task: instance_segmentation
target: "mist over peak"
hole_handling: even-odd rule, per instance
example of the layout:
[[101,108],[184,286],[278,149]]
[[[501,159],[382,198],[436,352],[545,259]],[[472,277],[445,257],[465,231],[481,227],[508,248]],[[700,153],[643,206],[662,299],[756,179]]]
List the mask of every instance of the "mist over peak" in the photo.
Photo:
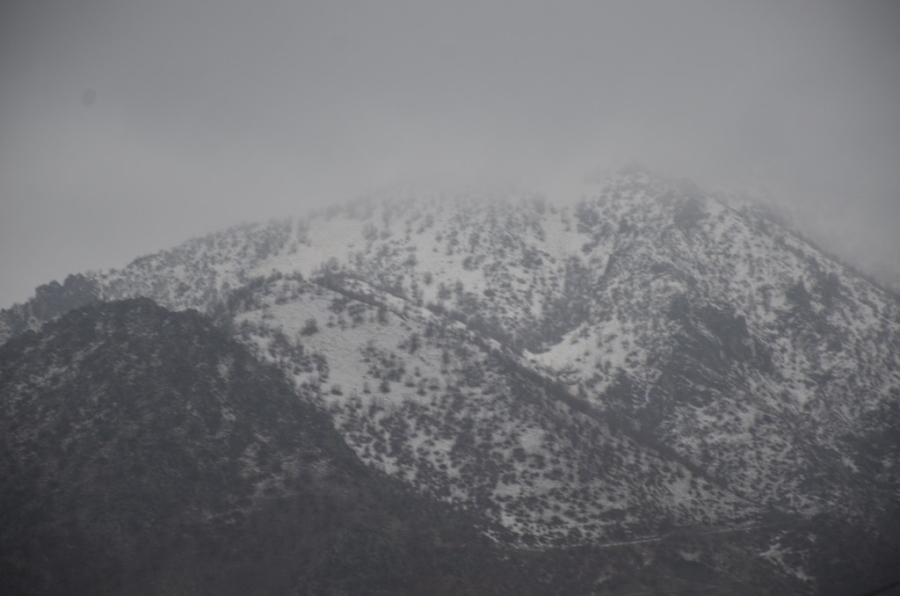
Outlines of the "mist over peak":
[[257,221],[344,201],[397,180],[514,183],[564,195],[598,164],[637,160],[708,186],[743,187],[747,177],[759,178],[803,227],[872,270],[895,270],[900,252],[895,227],[900,218],[900,137],[897,8],[891,1],[851,5],[829,1],[731,3],[711,5],[703,1],[622,3],[468,2],[429,6],[401,0],[378,3],[257,3],[251,11],[237,1],[70,3],[55,1],[5,3],[0,21],[0,192],[4,197],[0,222],[0,275],[6,280],[0,304],[20,300],[38,283],[78,270],[123,265],[129,258],[242,221]]

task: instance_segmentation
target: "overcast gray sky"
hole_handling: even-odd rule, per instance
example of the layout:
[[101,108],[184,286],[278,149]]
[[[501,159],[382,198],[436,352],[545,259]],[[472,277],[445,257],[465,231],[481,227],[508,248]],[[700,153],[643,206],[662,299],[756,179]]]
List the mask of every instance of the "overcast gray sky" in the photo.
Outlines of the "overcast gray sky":
[[28,0],[2,3],[0,21],[0,307],[28,298],[36,285],[78,271],[124,265],[133,258],[241,221],[304,213],[312,206],[348,198],[394,180],[412,177],[453,179],[511,178],[538,185],[578,176],[597,166],[631,159],[701,179],[738,185],[747,180],[763,181],[825,243],[851,257],[865,255],[873,267],[900,272],[900,49],[900,3],[887,0],[728,1],[671,0],[573,1],[495,0],[414,1],[268,0]]

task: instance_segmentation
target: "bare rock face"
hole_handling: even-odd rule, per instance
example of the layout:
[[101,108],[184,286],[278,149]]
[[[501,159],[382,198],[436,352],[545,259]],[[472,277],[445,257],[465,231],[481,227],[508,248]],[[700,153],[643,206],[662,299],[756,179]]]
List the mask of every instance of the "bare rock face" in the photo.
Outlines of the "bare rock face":
[[[32,302],[0,312],[0,331],[5,337],[40,327],[72,305],[145,295],[172,310],[198,309],[244,349],[285,376],[310,419],[321,419],[338,433],[294,437],[298,443],[248,430],[233,472],[256,478],[247,499],[297,490],[291,469],[320,469],[312,453],[343,453],[327,470],[373,470],[410,497],[471,515],[478,536],[521,553],[623,553],[636,548],[660,565],[654,577],[694,583],[709,569],[723,593],[743,585],[793,593],[857,591],[886,579],[896,558],[900,489],[900,304],[896,298],[773,220],[755,205],[715,196],[689,183],[661,179],[633,167],[587,189],[583,199],[567,203],[525,193],[401,191],[313,214],[309,218],[238,227],[138,260],[122,270],[72,277],[64,285],[46,286]],[[193,407],[205,417],[140,418],[160,429],[209,438],[211,453],[231,449],[232,442],[216,443],[241,417],[210,397]],[[614,593],[635,590],[624,555],[589,580],[596,590]],[[73,356],[31,374],[28,383],[66,377],[83,361]],[[8,420],[22,429],[42,428],[58,415],[10,409]],[[211,360],[210,395],[220,395],[236,379],[219,373],[232,365]],[[105,410],[101,421],[117,429],[143,410]],[[184,346],[157,364],[188,376]],[[189,450],[172,455],[176,462],[203,462],[206,455]],[[300,420],[271,414],[286,437]],[[120,363],[114,372],[125,377],[147,360]],[[6,343],[8,359],[29,334]],[[49,449],[38,430],[26,431],[41,449]],[[34,485],[41,499],[56,493],[46,484]],[[271,410],[254,410],[255,396],[241,406],[259,416]],[[276,422],[240,422],[256,430]],[[299,453],[273,459],[275,448]],[[10,458],[27,469],[22,450]]]

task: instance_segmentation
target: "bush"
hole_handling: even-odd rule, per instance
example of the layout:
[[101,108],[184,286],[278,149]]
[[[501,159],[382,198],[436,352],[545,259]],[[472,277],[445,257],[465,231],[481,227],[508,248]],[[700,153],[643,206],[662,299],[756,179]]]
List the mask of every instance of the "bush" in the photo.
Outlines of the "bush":
[[317,322],[315,318],[308,318],[300,332],[303,335],[311,335],[317,333],[319,330]]

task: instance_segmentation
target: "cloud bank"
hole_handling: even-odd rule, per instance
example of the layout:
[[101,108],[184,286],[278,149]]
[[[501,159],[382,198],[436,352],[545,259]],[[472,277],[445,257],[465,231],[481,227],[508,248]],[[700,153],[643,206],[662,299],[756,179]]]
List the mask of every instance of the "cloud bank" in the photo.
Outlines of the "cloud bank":
[[525,0],[430,2],[163,0],[152,2],[97,0],[6,3],[0,21],[0,303],[24,300],[36,285],[78,270],[123,265],[134,257],[234,223],[298,213],[401,179],[514,181],[541,186],[580,176],[601,164],[633,160],[712,184],[765,184],[804,230],[835,250],[876,270],[900,274],[900,43],[900,11],[894,3],[650,1],[548,2]]

